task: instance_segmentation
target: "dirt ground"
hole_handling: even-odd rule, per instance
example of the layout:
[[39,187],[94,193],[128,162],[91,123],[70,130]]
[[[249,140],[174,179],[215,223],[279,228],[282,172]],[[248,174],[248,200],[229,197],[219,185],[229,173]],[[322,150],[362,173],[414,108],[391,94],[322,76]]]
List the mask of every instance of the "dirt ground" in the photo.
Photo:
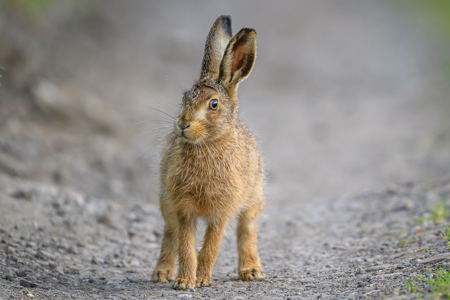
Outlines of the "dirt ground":
[[[417,272],[447,267],[450,256],[443,232],[447,223],[415,222],[435,204],[450,202],[450,108],[448,78],[442,73],[443,55],[450,47],[422,27],[413,8],[382,1],[286,1],[281,4],[265,1],[189,2],[173,1],[101,1],[53,2],[40,17],[27,16],[20,6],[0,12],[0,75],[0,299],[26,299],[30,293],[37,299],[161,299],[165,298],[226,299],[340,299],[385,298],[406,299],[431,295],[427,286],[412,294],[407,292],[407,283]],[[266,210],[260,221],[260,255],[267,278],[254,282],[238,282],[235,225],[230,223],[213,274],[213,287],[183,292],[172,290],[170,284],[154,284],[149,279],[158,256],[163,226],[157,203],[158,162],[161,140],[173,127],[166,114],[178,113],[182,94],[199,75],[205,38],[214,19],[221,14],[231,14],[234,32],[245,26],[258,31],[258,55],[254,71],[240,87],[241,117],[258,137],[268,173]],[[199,247],[203,228],[198,229]]]

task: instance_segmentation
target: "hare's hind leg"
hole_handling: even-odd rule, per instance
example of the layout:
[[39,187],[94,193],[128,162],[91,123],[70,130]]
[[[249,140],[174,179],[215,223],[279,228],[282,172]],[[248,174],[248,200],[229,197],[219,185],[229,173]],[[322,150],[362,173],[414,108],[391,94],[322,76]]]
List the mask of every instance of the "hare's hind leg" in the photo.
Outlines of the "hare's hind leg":
[[261,266],[257,248],[257,218],[260,212],[261,203],[257,203],[249,207],[241,213],[237,230],[237,241],[239,257],[239,280],[248,281],[264,277],[264,273]]
[[178,226],[176,217],[171,215],[164,206],[162,203],[161,207],[162,213],[166,223],[165,226],[163,239],[161,249],[161,253],[159,259],[155,268],[153,272],[152,277],[153,282],[163,282],[172,281],[175,279],[176,269],[176,264],[178,244]]
[[215,223],[210,221],[205,233],[203,246],[198,255],[197,276],[197,287],[211,286],[211,280],[212,270],[218,254],[222,237],[222,235],[227,222],[221,221]]

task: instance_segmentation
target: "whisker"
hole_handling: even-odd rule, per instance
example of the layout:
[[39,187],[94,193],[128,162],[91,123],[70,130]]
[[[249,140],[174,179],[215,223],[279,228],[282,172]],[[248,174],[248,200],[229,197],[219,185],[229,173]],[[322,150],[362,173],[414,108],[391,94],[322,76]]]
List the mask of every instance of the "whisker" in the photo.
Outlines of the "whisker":
[[151,122],[151,120],[147,120],[145,121],[141,121],[134,124],[133,127],[135,127],[141,124],[143,124]]
[[[155,98],[155,100],[159,102],[164,108],[166,108],[167,111],[173,113],[171,114],[175,115],[177,114],[163,103],[165,102],[159,101],[159,100]],[[160,94],[158,94],[161,98],[162,99],[164,100],[164,97]]]
[[170,117],[170,118],[175,120],[177,118],[163,111],[152,107],[148,107],[148,108],[159,112],[162,113],[167,116]]

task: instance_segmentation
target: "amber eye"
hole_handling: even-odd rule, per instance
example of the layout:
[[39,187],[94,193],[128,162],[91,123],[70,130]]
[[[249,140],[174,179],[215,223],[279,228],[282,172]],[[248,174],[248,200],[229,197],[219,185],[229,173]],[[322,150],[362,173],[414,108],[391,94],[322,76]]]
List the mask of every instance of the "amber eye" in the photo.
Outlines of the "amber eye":
[[212,110],[216,110],[218,107],[218,101],[216,99],[212,99],[214,100],[211,100],[209,104],[209,108]]

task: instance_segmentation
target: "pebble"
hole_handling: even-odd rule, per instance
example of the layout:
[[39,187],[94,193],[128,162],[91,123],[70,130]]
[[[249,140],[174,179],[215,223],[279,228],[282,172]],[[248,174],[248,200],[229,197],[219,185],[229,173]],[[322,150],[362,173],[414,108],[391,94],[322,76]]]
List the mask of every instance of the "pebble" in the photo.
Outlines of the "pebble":
[[13,273],[9,273],[5,275],[5,279],[9,280],[10,281],[14,281],[16,277]]
[[36,248],[36,244],[34,242],[30,241],[26,243],[26,247],[35,248]]
[[76,249],[74,247],[70,246],[71,247],[67,248],[67,252],[70,254],[74,254],[74,255],[78,254],[78,250],[77,252]]
[[37,284],[23,279],[20,280],[20,285],[24,287],[32,288],[37,287]]
[[102,259],[100,258],[96,258],[94,256],[91,260],[92,263],[94,264],[101,265],[99,264],[103,264],[106,262]]
[[435,255],[431,257],[422,260],[418,260],[417,263],[422,264],[435,263],[441,261],[445,259],[450,259],[450,253],[444,253],[446,254],[441,254]]
[[55,256],[52,254],[46,251],[39,249],[37,251],[36,257],[44,260],[55,260]]
[[25,295],[28,296],[26,297],[33,299],[34,297],[34,295],[30,293],[29,293]]
[[139,259],[138,261],[136,258],[133,258],[130,264],[131,267],[139,267],[140,265]]
[[80,273],[80,271],[79,270],[75,268],[72,268],[68,267],[70,268],[65,268],[64,271],[65,274],[75,275],[79,275]]
[[128,263],[124,260],[121,260],[120,265],[119,263],[119,267],[122,267],[127,268],[128,267]]
[[17,262],[19,261],[17,257],[15,255],[11,255],[11,254],[7,256],[7,259],[12,261]]
[[32,196],[32,195],[31,191],[27,191],[20,189],[19,189],[15,191],[10,195],[13,197],[17,199],[20,199],[31,200]]
[[374,271],[376,271],[390,268],[394,268],[395,266],[391,264],[382,264],[384,265],[373,266],[366,269],[367,272]]

